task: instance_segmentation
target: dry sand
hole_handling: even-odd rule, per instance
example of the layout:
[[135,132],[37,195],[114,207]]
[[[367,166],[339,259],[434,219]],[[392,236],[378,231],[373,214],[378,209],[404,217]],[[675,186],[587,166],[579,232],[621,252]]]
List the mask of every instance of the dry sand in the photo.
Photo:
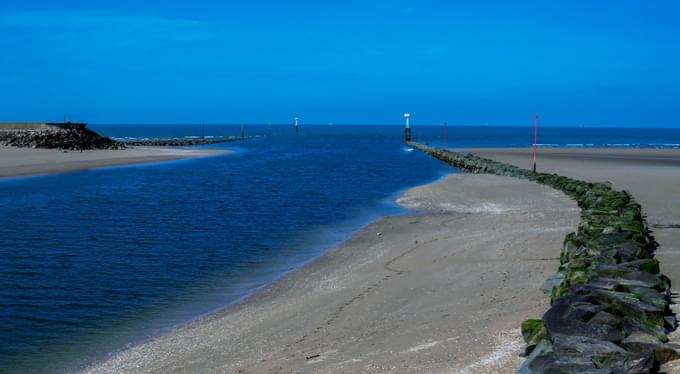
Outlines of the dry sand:
[[95,168],[157,162],[197,157],[203,157],[228,153],[228,151],[222,151],[202,149],[190,149],[163,147],[137,147],[120,150],[108,150],[64,151],[49,149],[37,149],[0,146],[0,178],[5,177],[63,173]]
[[[550,148],[539,149],[537,167],[538,171],[556,173],[584,180],[595,181],[611,181],[615,188],[629,190],[641,204],[660,246],[656,254],[661,264],[661,271],[671,279],[674,289],[680,285],[680,149],[565,149]],[[531,167],[532,149],[467,149],[466,151],[485,157],[527,168]],[[680,362],[668,363],[664,369],[669,373],[680,373]],[[676,331],[670,336],[673,342],[680,343],[680,332]],[[680,314],[676,305],[675,312]]]
[[580,211],[572,200],[548,187],[517,179],[486,175],[454,174],[436,183],[409,190],[400,200],[403,205],[417,209],[418,213],[386,218],[368,226],[348,241],[312,264],[291,273],[281,281],[241,304],[122,352],[87,371],[95,373],[397,373],[514,373],[522,362],[518,355],[523,345],[519,330],[520,322],[529,317],[540,317],[548,307],[548,298],[541,290],[544,280],[556,271],[563,236],[576,228]]

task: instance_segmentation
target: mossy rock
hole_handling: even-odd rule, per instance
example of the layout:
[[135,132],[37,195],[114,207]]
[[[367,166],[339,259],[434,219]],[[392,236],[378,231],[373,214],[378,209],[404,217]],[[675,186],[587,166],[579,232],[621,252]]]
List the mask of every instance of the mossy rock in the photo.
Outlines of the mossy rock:
[[522,322],[521,329],[522,335],[526,343],[530,344],[532,341],[536,343],[544,338],[549,339],[549,336],[541,319],[529,319]]

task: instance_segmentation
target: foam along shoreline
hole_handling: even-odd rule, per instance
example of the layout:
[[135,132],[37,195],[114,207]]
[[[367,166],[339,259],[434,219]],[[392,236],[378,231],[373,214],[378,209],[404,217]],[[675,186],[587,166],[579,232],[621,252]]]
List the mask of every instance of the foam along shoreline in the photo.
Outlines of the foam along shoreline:
[[557,267],[562,238],[578,224],[579,210],[574,201],[549,187],[518,179],[488,175],[453,174],[435,183],[408,190],[398,201],[416,210],[410,214],[384,218],[370,225],[316,262],[293,272],[280,281],[242,303],[114,355],[109,359],[85,370],[91,373],[131,372],[142,373],[184,372],[377,372],[388,371],[405,372],[515,372],[522,362],[518,355],[524,345],[518,328],[525,316],[538,314],[547,308],[548,300],[541,290],[544,280]]
[[175,148],[163,147],[139,147],[117,150],[97,150],[67,151],[52,149],[40,149],[0,146],[0,178],[9,177],[54,174],[79,171],[97,168],[159,162],[191,158],[213,156],[231,153],[231,151],[221,150]]

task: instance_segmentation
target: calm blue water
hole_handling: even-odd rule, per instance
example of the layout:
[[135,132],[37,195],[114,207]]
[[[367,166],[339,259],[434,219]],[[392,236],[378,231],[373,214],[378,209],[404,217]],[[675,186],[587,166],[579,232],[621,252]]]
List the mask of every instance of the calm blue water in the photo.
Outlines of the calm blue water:
[[[289,126],[245,126],[245,135],[272,135],[254,140],[210,147],[236,150],[231,155],[150,165],[114,168],[53,176],[0,181],[0,337],[0,372],[56,372],[77,368],[118,349],[236,301],[292,269],[319,256],[324,251],[377,217],[402,212],[393,202],[403,189],[436,179],[453,170],[417,152],[407,152],[402,143],[402,127],[302,126],[302,133],[296,136]],[[541,128],[539,143],[566,145],[572,144],[680,146],[680,130],[575,129]],[[482,146],[526,146],[532,143],[532,128],[448,128],[448,145],[461,147]],[[100,125],[91,127],[107,136],[136,138],[201,135],[201,126]],[[415,139],[441,145],[442,127],[414,127]],[[205,126],[207,136],[240,135],[241,126]]]
[[[393,202],[402,189],[434,180],[451,169],[420,153],[405,151],[399,129],[334,127],[310,129],[297,136],[289,134],[213,147],[237,150],[235,154],[203,159],[74,173],[56,176],[8,180],[0,182],[0,337],[0,372],[53,372],[77,367],[132,342],[226,305],[299,265],[318,257],[326,248],[347,238],[351,233],[379,216],[401,212]],[[153,136],[161,133],[160,127],[101,127],[102,133]],[[180,127],[172,135],[182,134]]]

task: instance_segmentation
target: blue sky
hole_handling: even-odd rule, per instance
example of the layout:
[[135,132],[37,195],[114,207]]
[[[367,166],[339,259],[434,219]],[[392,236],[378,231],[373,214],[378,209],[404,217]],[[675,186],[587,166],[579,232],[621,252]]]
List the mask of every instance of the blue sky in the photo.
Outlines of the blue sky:
[[534,112],[538,112],[546,125],[655,126],[680,126],[680,24],[676,20],[680,3],[673,1],[585,0],[555,1],[258,1],[107,1],[3,0],[0,4],[0,86],[0,121],[58,120],[66,119],[96,123],[199,123],[204,116],[207,123],[289,123],[296,114],[306,123],[401,124],[403,111],[412,111],[414,123],[427,123],[519,125],[530,124]]

